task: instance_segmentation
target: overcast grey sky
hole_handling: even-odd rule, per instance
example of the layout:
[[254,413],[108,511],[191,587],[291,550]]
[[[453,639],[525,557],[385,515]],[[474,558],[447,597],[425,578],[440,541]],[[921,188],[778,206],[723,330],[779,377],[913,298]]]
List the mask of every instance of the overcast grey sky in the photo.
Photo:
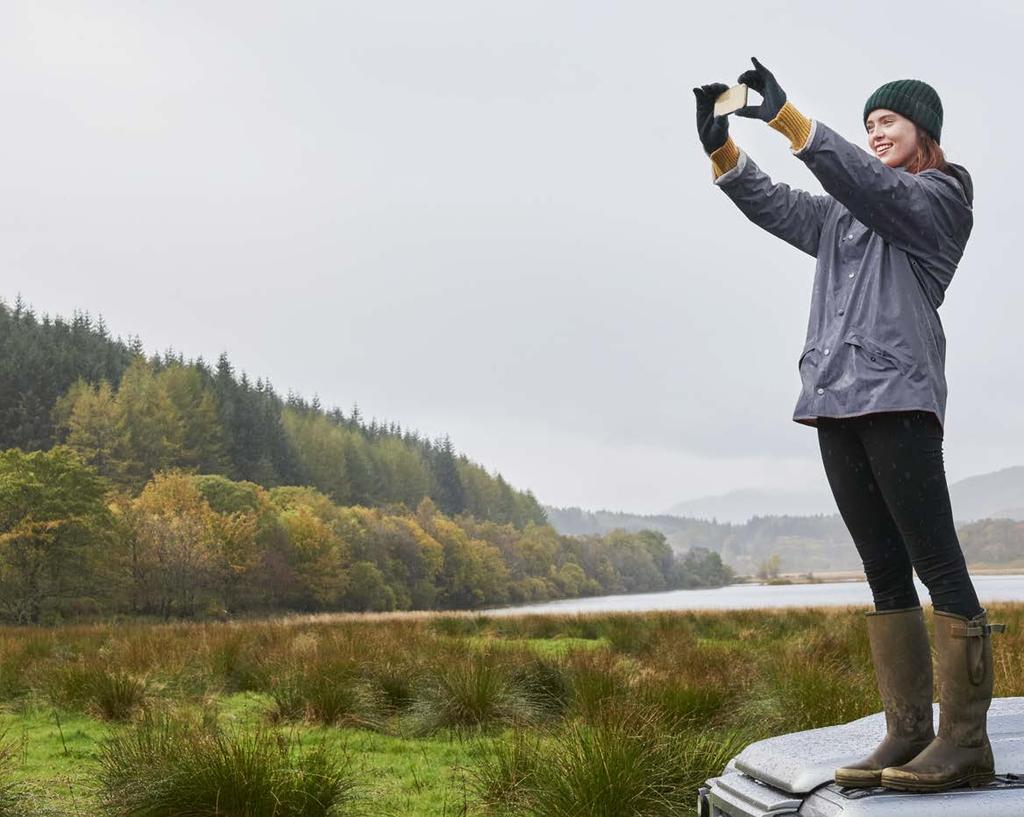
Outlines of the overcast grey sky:
[[[971,170],[976,190],[974,233],[941,312],[948,339],[946,461],[950,480],[1024,461],[1020,350],[1024,278],[1020,261],[1020,53],[1024,16],[1017,2],[917,3],[733,2],[727,15],[719,3],[435,0],[431,2],[5,2],[0,3],[0,294],[10,302],[19,290],[41,313],[102,312],[114,334],[140,334],[149,350],[173,348],[212,360],[224,349],[240,369],[321,401],[452,438],[457,448],[551,504],[656,512],[689,497],[746,487],[826,489],[813,430],[791,422],[815,261],[750,224],[714,184],[695,131],[692,86],[715,81],[732,84],[754,55],[769,66],[796,106],[863,146],[862,106],[884,81],[913,76],[935,85],[946,108],[942,142],[948,157]],[[820,186],[781,136],[758,121],[735,119],[733,137],[776,180],[819,192]]]

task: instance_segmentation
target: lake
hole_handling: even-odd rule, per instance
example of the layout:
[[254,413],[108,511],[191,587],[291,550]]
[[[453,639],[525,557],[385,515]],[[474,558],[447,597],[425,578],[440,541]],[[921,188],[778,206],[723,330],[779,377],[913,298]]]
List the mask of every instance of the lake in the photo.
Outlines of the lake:
[[[871,594],[866,582],[849,581],[785,585],[732,585],[720,588],[680,590],[654,593],[626,594],[563,600],[535,604],[486,610],[487,614],[611,612],[706,609],[738,609],[784,607],[865,605],[871,605]],[[1024,575],[977,575],[972,577],[982,603],[998,601],[1024,601]],[[927,605],[929,597],[927,589],[915,579],[920,599]]]

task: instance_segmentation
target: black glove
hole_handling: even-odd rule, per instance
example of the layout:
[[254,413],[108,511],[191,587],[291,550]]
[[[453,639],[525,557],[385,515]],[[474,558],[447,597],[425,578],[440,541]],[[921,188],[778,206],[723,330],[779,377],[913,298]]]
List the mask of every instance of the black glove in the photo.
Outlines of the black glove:
[[696,97],[696,116],[698,133],[705,152],[709,155],[722,146],[728,140],[728,116],[714,116],[714,103],[718,96],[729,88],[726,84],[718,83],[712,83],[693,89]]
[[738,78],[738,82],[746,85],[754,90],[764,98],[760,105],[747,105],[735,111],[736,115],[748,118],[758,118],[768,123],[775,118],[785,103],[787,98],[785,93],[776,81],[774,75],[758,61],[755,57],[751,57],[756,70],[749,70],[741,74]]

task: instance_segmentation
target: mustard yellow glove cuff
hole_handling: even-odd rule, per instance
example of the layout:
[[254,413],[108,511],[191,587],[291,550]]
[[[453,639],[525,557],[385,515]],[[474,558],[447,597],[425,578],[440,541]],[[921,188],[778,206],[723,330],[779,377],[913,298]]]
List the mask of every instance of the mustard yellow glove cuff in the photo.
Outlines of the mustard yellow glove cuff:
[[811,129],[811,121],[807,118],[787,100],[774,119],[768,122],[769,126],[783,134],[790,139],[792,150],[798,151],[805,146],[810,135]]
[[710,154],[714,176],[715,179],[736,166],[739,158],[739,150],[731,136],[729,136],[723,145]]

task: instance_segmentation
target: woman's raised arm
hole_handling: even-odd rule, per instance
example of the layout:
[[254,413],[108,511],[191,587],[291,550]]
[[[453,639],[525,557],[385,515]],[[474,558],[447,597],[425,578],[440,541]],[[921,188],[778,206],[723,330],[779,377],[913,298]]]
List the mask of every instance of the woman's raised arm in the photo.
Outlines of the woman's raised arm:
[[744,152],[738,150],[738,159],[735,166],[715,178],[715,182],[750,220],[767,231],[813,257],[817,257],[821,233],[828,211],[834,200],[830,195],[818,195],[791,187],[784,183],[776,183]]
[[974,222],[971,205],[959,181],[937,169],[914,173],[892,167],[847,140],[820,121],[807,119],[787,98],[770,71],[753,58],[755,69],[746,72],[738,78],[763,95],[764,103],[738,110],[736,115],[761,119],[790,139],[792,153],[804,162],[829,194],[847,208],[857,220],[892,244],[925,259],[959,259]]
[[724,116],[713,116],[714,99],[728,87],[723,84],[716,83],[693,89],[697,99],[697,127],[703,145],[711,160],[714,181],[753,223],[816,258],[821,231],[833,197],[826,195],[816,195],[774,182],[739,148],[728,134],[728,119]]

